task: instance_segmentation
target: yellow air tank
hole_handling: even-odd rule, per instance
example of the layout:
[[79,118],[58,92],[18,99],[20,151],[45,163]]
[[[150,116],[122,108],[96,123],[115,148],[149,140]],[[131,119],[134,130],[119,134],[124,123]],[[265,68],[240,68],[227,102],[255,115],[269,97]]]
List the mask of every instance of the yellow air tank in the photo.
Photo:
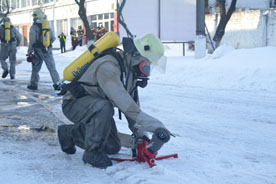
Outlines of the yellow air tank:
[[49,26],[49,22],[47,20],[43,20],[42,23],[42,39],[43,45],[46,49],[47,48],[50,46],[50,37]]
[[101,53],[102,52],[107,49],[116,47],[120,44],[120,40],[117,34],[113,32],[108,32],[102,37],[94,43],[94,47],[91,47],[91,46],[82,54],[77,58],[70,64],[64,69],[63,73],[63,77],[62,81],[71,81],[80,74],[81,70],[88,64],[93,60],[96,55]]
[[10,41],[10,22],[5,22],[5,26],[4,24],[5,30],[5,41],[8,42]]

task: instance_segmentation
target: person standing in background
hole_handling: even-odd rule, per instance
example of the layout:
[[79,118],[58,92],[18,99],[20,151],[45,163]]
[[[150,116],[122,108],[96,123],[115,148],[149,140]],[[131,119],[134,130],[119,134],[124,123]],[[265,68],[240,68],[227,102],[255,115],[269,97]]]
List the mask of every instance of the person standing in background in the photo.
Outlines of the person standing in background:
[[[11,24],[10,20],[7,16],[3,18],[3,23],[0,27],[0,32],[1,46],[0,57],[2,69],[3,69],[2,78],[6,78],[9,72],[10,74],[10,79],[15,79],[15,75],[16,71],[15,67],[16,63],[16,56],[17,48],[20,44],[21,40],[21,36],[17,29],[12,25]],[[7,58],[9,58],[10,66],[10,70],[8,69],[8,65],[6,61]]]
[[78,28],[77,33],[78,33],[79,45],[80,46],[82,46],[83,41],[84,29],[83,31],[81,24]]
[[65,45],[66,41],[66,37],[63,32],[58,36],[58,38],[60,42],[61,53],[66,52],[66,46]]
[[78,42],[78,38],[76,34],[76,32],[74,32],[73,34],[72,32],[71,38],[72,50],[76,50],[75,49],[79,43]]
[[96,40],[100,39],[107,31],[106,28],[101,25],[97,28]]

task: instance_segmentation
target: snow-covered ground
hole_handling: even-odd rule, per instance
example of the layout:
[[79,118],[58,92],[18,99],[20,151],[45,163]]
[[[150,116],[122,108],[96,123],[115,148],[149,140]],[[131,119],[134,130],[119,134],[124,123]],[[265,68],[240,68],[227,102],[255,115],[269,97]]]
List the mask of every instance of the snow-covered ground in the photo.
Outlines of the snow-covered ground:
[[[65,155],[60,149],[55,132],[35,132],[22,127],[8,128],[0,128],[0,184],[53,184],[68,183],[73,184],[96,183],[151,184],[276,184],[276,75],[275,47],[236,50],[227,46],[220,47],[213,55],[209,55],[202,59],[196,60],[191,56],[172,56],[174,51],[173,47],[166,46],[166,54],[169,55],[166,74],[161,74],[156,71],[153,72],[148,86],[140,91],[141,106],[144,111],[161,120],[176,137],[172,139],[159,151],[159,155],[177,153],[180,157],[157,161],[157,166],[150,169],[146,163],[128,162],[113,162],[113,166],[104,170],[95,168],[84,164],[81,159],[83,151],[78,149],[76,155]],[[35,103],[39,102],[50,111],[55,111],[55,114],[61,114],[60,97],[56,97],[53,90],[49,73],[44,65],[40,73],[41,79],[38,92],[34,93],[25,89],[31,73],[31,65],[25,61],[26,48],[19,49],[18,60],[23,60],[17,67],[16,79],[13,83],[8,79],[0,79],[0,88],[6,88],[23,96],[37,98],[35,102],[25,101],[25,105],[16,104],[5,111],[5,107],[0,107],[2,113],[10,111],[14,108],[19,112],[21,107],[35,109],[37,113],[32,114],[37,117],[29,124],[24,125],[37,127],[47,121],[46,114],[39,115],[39,110]],[[59,51],[54,51],[57,68],[61,76],[65,67],[84,51],[86,47],[82,47],[61,55]],[[130,133],[125,119],[116,122],[120,132]],[[120,151],[126,157],[130,156],[130,150],[124,148]],[[10,115],[15,123],[21,123],[14,116]],[[54,127],[60,122],[52,120],[49,122],[57,122]],[[5,124],[0,121],[0,125]]]

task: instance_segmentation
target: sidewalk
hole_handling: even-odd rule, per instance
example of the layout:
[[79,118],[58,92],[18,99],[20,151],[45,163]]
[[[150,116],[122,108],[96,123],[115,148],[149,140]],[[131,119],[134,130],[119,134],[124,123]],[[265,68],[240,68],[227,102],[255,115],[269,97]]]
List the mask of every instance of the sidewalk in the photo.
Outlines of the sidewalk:
[[26,81],[14,80],[16,81],[6,80],[0,80],[0,134],[2,134],[3,130],[6,131],[13,127],[23,127],[27,128],[36,129],[40,127],[47,127],[55,131],[57,125],[64,123],[62,119],[58,116],[62,115],[61,108],[59,108],[60,102],[61,97],[58,97],[52,89],[47,89],[47,83],[41,85],[41,90],[35,91],[36,92],[31,91],[26,88],[28,82]]
[[[31,91],[26,88],[28,81],[16,80],[13,81],[9,80],[0,80],[0,95],[6,98],[0,98],[0,136],[9,132],[16,133],[20,135],[20,130],[24,129],[30,130],[29,133],[34,133],[33,129],[37,132],[45,131],[46,132],[55,132],[58,125],[63,124],[71,124],[71,122],[66,118],[62,112],[61,107],[61,101],[62,97],[57,95],[53,89],[50,82],[40,82],[38,91]],[[133,141],[131,136],[127,134],[123,133],[119,133],[121,141],[121,145],[124,147],[132,147]]]

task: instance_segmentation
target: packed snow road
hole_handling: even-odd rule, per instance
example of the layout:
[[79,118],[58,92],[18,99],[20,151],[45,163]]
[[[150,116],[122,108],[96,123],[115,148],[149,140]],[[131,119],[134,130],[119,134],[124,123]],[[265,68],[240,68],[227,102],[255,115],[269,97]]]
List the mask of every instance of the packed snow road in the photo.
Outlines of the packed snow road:
[[[61,152],[59,146],[55,131],[43,131],[27,128],[45,125],[53,128],[62,123],[60,100],[53,91],[50,83],[42,83],[42,89],[35,93],[26,89],[26,82],[18,80],[12,84],[8,80],[0,82],[0,92],[2,97],[0,101],[0,140],[0,183],[19,184],[26,183],[30,184],[67,183],[107,183],[144,184],[177,183],[182,184],[186,183],[193,184],[226,183],[275,184],[276,178],[275,166],[276,162],[276,147],[275,143],[276,129],[276,93],[264,91],[228,90],[207,88],[151,82],[147,88],[140,90],[141,107],[144,111],[161,120],[176,137],[171,139],[160,151],[159,155],[178,153],[179,159],[173,158],[156,162],[157,166],[150,169],[146,163],[127,162],[117,163],[105,170],[97,169],[84,164],[81,160],[83,151],[79,149],[75,155],[67,155]],[[117,121],[119,131],[129,133],[125,120]],[[123,148],[120,155],[125,157],[130,156],[130,150]],[[12,90],[12,85],[16,85],[16,90]]]
[[[225,179],[231,183],[275,183],[276,179],[276,173],[274,168],[276,164],[275,158],[276,148],[275,142],[276,130],[276,97],[275,93],[263,91],[227,90],[186,86],[168,85],[160,83],[156,83],[143,90],[142,97],[145,101],[142,105],[144,109],[149,109],[151,114],[161,116],[161,118],[172,132],[178,135],[166,148],[171,151],[180,153],[180,161],[175,167],[180,169],[177,173],[184,178],[183,180],[193,184],[191,178],[195,178],[195,183],[225,183]],[[159,100],[151,100],[147,94],[151,94],[158,97],[164,97]]]

